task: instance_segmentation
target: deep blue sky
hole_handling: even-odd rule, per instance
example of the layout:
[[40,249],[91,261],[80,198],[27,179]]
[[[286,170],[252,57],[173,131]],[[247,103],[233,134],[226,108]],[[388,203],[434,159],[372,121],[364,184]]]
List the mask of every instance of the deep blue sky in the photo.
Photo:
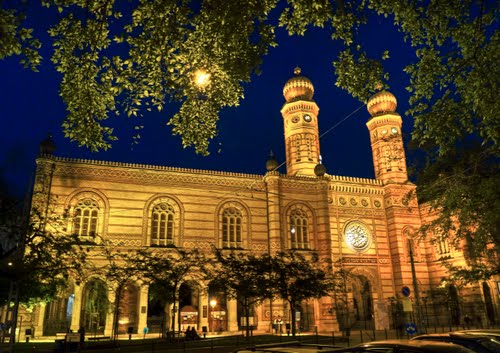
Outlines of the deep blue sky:
[[[60,125],[65,115],[65,106],[58,94],[59,76],[50,64],[50,47],[46,44],[42,51],[44,62],[37,74],[21,67],[16,57],[0,61],[0,118],[3,123],[0,132],[0,171],[14,194],[20,196],[29,188],[39,144],[50,132],[53,136],[57,146],[55,155],[60,156],[216,170],[263,174],[269,149],[273,150],[279,162],[283,162],[284,156],[283,125],[280,110],[284,102],[282,91],[285,82],[292,77],[295,65],[301,67],[303,75],[309,77],[315,87],[314,99],[320,107],[319,124],[321,134],[342,120],[362,104],[334,85],[335,79],[331,62],[340,45],[331,41],[327,31],[312,29],[303,37],[288,37],[283,29],[277,33],[279,47],[271,49],[269,54],[264,58],[261,75],[253,77],[252,83],[246,84],[245,98],[238,107],[223,110],[219,123],[219,135],[211,144],[209,157],[197,156],[192,148],[182,149],[180,138],[171,134],[171,128],[165,124],[173,110],[167,110],[160,113],[145,113],[140,124],[144,125],[139,145],[132,146],[133,125],[138,121],[131,120],[122,115],[113,119],[112,125],[117,127],[120,140],[109,151],[92,153],[63,138]],[[374,178],[368,131],[365,124],[370,115],[364,107],[326,135],[319,141],[324,164],[329,174]],[[414,56],[390,23],[378,20],[364,30],[362,40],[374,51],[390,50],[390,58],[385,64],[391,75],[390,83],[391,89],[398,99],[398,112],[402,115],[404,122],[403,133],[411,133],[412,121],[403,114],[407,107],[408,96],[404,88],[408,85],[408,80],[402,70]],[[40,16],[34,20],[40,26],[47,27],[46,17]]]

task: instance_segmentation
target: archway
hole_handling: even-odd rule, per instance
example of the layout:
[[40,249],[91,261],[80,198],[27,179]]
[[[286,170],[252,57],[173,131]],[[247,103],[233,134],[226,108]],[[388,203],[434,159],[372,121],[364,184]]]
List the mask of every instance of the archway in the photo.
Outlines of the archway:
[[43,335],[54,335],[57,333],[66,332],[70,328],[72,319],[74,298],[73,290],[72,288],[63,292],[46,305],[45,310],[43,326]]
[[352,286],[353,308],[354,314],[352,328],[367,329],[372,329],[374,324],[374,316],[372,292],[372,286],[369,280],[364,275],[354,275],[352,279]]
[[301,331],[311,331],[314,326],[314,306],[312,300],[311,302],[307,301],[303,301],[300,305],[297,305],[296,310],[296,320],[297,328]]
[[[135,284],[130,283],[125,286],[122,295],[119,305],[118,319],[118,323],[117,330],[119,334],[126,333],[138,333],[138,297],[139,289]],[[128,331],[131,327],[132,332]]]
[[238,330],[246,330],[247,324],[246,312],[248,309],[248,321],[249,329],[253,329],[257,328],[258,322],[257,318],[257,314],[255,310],[255,306],[251,301],[247,304],[245,309],[245,301],[244,296],[240,296],[238,293],[237,300],[237,304],[236,308],[237,312]]
[[485,306],[488,323],[488,325],[494,325],[495,323],[495,315],[491,292],[489,285],[485,282],[483,282],[482,285]]
[[193,327],[197,330],[199,329],[199,307],[198,305],[200,296],[200,292],[199,287],[195,282],[190,281],[182,283],[179,289],[179,306],[180,310],[179,321],[179,326],[181,331],[185,331],[188,326]]
[[209,311],[209,327],[210,331],[214,332],[227,331],[227,298],[226,294],[221,286],[214,281],[212,281],[208,287]]
[[81,320],[80,325],[84,328],[86,332],[94,334],[103,334],[104,330],[109,306],[107,286],[101,279],[93,279],[85,284],[82,297]]
[[147,324],[150,333],[163,333],[169,327],[169,323],[167,323],[167,317],[171,317],[167,314],[168,308],[168,304],[172,301],[171,297],[165,294],[162,286],[154,282],[149,285],[148,296]]

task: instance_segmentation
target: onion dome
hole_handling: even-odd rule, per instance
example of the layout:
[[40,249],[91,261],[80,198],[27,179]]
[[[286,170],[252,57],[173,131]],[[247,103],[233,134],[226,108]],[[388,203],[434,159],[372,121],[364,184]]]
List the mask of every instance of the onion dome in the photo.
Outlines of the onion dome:
[[52,139],[52,135],[48,135],[47,138],[42,141],[39,146],[40,150],[40,154],[41,156],[46,155],[52,155],[56,148],[56,146]]
[[287,102],[291,102],[299,100],[306,100],[311,101],[314,93],[314,88],[311,81],[306,77],[300,75],[301,69],[297,67],[294,71],[295,76],[288,80],[285,84],[283,90],[283,94]]
[[325,175],[326,173],[326,167],[322,164],[320,163],[316,165],[314,169],[314,172],[316,176],[321,177]]
[[271,171],[273,171],[277,169],[279,165],[277,160],[275,159],[273,151],[270,151],[268,158],[266,162],[266,170],[270,172]]
[[395,96],[391,93],[387,91],[380,91],[369,98],[367,104],[367,108],[369,112],[372,117],[384,114],[392,113],[396,112],[397,105],[397,101]]

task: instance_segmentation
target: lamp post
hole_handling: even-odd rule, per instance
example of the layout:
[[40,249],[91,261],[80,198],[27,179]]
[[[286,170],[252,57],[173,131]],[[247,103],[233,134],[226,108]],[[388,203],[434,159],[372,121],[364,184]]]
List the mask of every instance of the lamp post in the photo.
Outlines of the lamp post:
[[215,306],[216,308],[217,302],[215,299],[211,299],[213,300],[210,300],[210,306],[212,310],[211,309],[212,326],[212,331],[215,335],[215,323],[214,310]]

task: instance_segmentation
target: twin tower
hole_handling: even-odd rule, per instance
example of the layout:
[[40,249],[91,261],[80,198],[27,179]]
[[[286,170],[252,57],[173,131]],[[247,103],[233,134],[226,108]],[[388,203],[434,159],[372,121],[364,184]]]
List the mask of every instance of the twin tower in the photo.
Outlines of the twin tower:
[[[320,145],[318,127],[318,120],[319,108],[313,98],[314,92],[314,86],[308,78],[301,75],[301,70],[297,67],[294,71],[295,76],[288,80],[284,87],[283,92],[286,102],[281,110],[282,117],[283,115],[286,152],[287,175],[298,176],[322,176],[325,172],[325,167],[321,166]],[[366,124],[370,133],[372,152],[376,179],[384,182],[384,184],[404,182],[408,180],[405,155],[401,132],[402,120],[400,115],[396,113],[397,101],[393,94],[382,90],[368,99],[367,107],[371,117]]]

